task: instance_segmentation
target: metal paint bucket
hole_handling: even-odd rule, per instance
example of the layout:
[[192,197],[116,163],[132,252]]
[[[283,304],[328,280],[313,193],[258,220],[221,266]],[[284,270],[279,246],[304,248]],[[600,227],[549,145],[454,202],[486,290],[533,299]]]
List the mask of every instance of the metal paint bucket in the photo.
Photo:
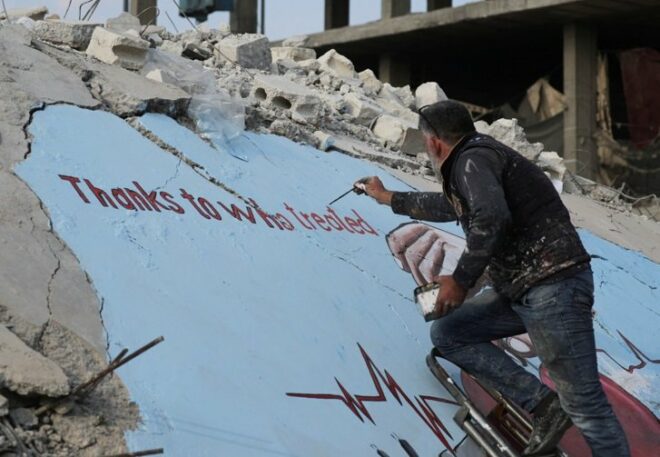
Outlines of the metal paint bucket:
[[428,322],[437,319],[441,316],[434,312],[436,300],[440,289],[440,286],[436,283],[428,283],[418,287],[414,291],[415,301],[418,307],[419,312],[424,318],[426,322]]

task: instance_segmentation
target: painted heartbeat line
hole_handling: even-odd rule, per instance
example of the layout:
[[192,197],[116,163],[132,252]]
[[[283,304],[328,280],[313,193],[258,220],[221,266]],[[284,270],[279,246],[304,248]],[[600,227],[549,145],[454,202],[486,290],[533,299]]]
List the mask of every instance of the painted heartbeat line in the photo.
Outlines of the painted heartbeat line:
[[375,422],[365,403],[374,402],[387,402],[383,384],[400,405],[407,404],[443,444],[446,448],[451,449],[450,445],[445,436],[454,439],[450,433],[432,409],[429,403],[436,402],[457,405],[455,401],[427,395],[414,396],[414,401],[410,397],[390,374],[387,370],[380,371],[363,347],[357,343],[376,391],[376,395],[352,395],[336,377],[335,379],[341,394],[290,393],[286,393],[286,396],[302,398],[340,401],[363,423],[365,417],[375,426]]

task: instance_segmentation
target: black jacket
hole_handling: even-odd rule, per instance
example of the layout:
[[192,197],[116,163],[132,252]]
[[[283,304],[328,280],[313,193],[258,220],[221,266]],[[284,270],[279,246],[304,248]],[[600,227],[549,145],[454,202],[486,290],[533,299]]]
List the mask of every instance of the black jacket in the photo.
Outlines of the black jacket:
[[392,199],[392,208],[395,213],[407,215],[415,219],[439,222],[459,220],[466,235],[466,248],[453,275],[458,284],[467,289],[471,288],[486,269],[495,289],[511,299],[517,299],[530,287],[537,283],[573,274],[578,271],[589,268],[590,259],[572,223],[568,212],[548,177],[536,166],[514,150],[486,135],[474,133],[468,135],[459,142],[441,168],[444,193],[422,192],[395,192]]

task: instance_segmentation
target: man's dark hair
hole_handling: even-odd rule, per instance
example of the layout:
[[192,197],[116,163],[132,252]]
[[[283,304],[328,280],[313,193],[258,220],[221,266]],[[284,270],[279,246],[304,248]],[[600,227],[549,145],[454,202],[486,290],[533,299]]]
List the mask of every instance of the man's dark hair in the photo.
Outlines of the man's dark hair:
[[435,136],[448,143],[454,143],[460,140],[464,136],[475,131],[475,128],[470,114],[466,107],[460,103],[452,100],[445,100],[433,104],[424,106],[419,109],[420,119],[420,127],[424,133]]

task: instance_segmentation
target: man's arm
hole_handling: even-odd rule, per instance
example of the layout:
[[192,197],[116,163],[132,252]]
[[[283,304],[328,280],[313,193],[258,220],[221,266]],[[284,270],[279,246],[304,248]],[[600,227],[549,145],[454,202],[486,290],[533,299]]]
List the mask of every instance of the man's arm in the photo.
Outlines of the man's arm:
[[395,192],[387,190],[378,177],[372,177],[363,182],[358,182],[354,185],[363,190],[381,204],[391,206],[392,210],[397,214],[406,215],[414,219],[435,222],[444,222],[453,221],[457,219],[454,209],[444,196],[444,194],[435,192]]
[[453,274],[454,281],[466,290],[471,289],[482,274],[490,261],[496,249],[500,246],[512,221],[502,184],[502,175],[503,165],[494,151],[485,149],[471,151],[463,154],[454,168],[455,175],[451,177],[457,184],[458,189],[467,206],[466,211],[469,219],[466,235],[466,247]]

